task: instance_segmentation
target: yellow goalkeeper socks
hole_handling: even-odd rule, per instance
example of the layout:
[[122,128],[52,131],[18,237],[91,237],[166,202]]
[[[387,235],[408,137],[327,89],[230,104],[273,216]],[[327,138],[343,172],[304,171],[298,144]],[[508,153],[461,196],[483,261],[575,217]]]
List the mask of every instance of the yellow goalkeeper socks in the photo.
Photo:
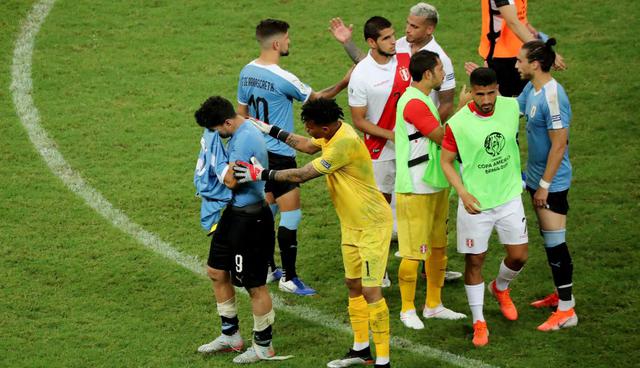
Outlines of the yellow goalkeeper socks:
[[383,358],[389,359],[390,330],[389,325],[389,311],[384,298],[383,298],[378,301],[370,304],[368,304],[369,318],[369,323],[376,350],[376,355],[377,359]]
[[415,310],[414,302],[416,290],[417,272],[420,261],[403,258],[400,264],[398,272],[399,285],[402,303],[401,312],[406,312],[410,310]]
[[355,298],[349,298],[348,310],[351,324],[354,335],[354,346],[358,345],[362,346],[365,342],[368,347],[369,341],[369,311],[367,303],[364,297],[361,295]]
[[448,259],[446,255],[444,255],[444,249],[433,249],[433,250],[427,261],[427,284],[426,307],[429,308],[434,308],[441,304],[442,304],[441,295],[442,288],[444,284],[445,274]]

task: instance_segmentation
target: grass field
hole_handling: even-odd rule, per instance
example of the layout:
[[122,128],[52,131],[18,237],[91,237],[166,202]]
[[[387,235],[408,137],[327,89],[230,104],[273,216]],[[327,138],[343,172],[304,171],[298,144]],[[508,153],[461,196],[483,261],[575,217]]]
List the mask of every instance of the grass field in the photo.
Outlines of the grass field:
[[[208,95],[221,94],[234,101],[238,71],[258,53],[252,34],[259,19],[278,16],[291,23],[291,54],[281,64],[318,90],[336,82],[349,66],[349,59],[327,31],[328,20],[336,15],[355,25],[359,45],[362,23],[372,15],[388,16],[401,36],[407,11],[414,2],[266,1],[262,2],[226,1],[56,1],[36,37],[32,61],[33,98],[41,126],[55,145],[43,148],[44,140],[28,136],[24,121],[29,118],[16,109],[16,88],[11,88],[14,50],[26,17],[38,1],[2,0],[0,10],[0,367],[231,367],[231,355],[200,357],[194,349],[218,334],[219,325],[208,280],[143,245],[163,243],[184,254],[206,259],[210,242],[198,225],[199,206],[191,181],[201,131],[193,120],[193,112]],[[526,307],[529,301],[550,291],[552,283],[533,214],[527,205],[531,233],[530,262],[512,288],[522,318],[508,324],[487,294],[485,310],[491,333],[491,344],[483,349],[472,349],[470,321],[429,321],[424,331],[406,331],[397,318],[400,305],[397,284],[384,291],[391,311],[392,333],[407,348],[391,347],[394,367],[504,366],[545,367],[627,367],[640,365],[638,252],[640,205],[640,128],[636,122],[640,110],[634,102],[640,83],[637,73],[640,4],[629,0],[622,2],[533,0],[529,3],[530,23],[558,39],[558,50],[565,58],[570,69],[555,76],[566,88],[572,103],[571,152],[575,175],[570,198],[568,241],[574,256],[578,328],[543,335],[534,329],[549,313]],[[339,227],[322,179],[302,185],[303,212],[298,267],[303,279],[318,290],[320,296],[302,299],[271,290],[280,297],[274,342],[278,353],[296,355],[291,361],[261,364],[282,367],[321,367],[351,346],[339,248]],[[466,80],[462,66],[466,60],[480,61],[476,53],[480,22],[478,1],[436,1],[442,19],[435,36],[453,60],[459,88]],[[445,304],[455,310],[469,312],[462,282],[448,284],[443,293]],[[66,169],[47,166],[58,151],[86,186],[64,184],[74,176]],[[240,315],[243,334],[248,339],[252,324],[246,296],[242,297]],[[486,279],[494,276],[502,254],[496,242],[487,262]],[[451,268],[462,269],[462,258],[450,247]],[[147,233],[137,232],[123,222],[122,214]],[[82,187],[100,196],[84,200]],[[389,268],[395,274],[399,261],[391,256]],[[425,298],[422,283],[416,300]],[[344,92],[337,101],[347,107]],[[300,165],[311,158],[299,156]]]

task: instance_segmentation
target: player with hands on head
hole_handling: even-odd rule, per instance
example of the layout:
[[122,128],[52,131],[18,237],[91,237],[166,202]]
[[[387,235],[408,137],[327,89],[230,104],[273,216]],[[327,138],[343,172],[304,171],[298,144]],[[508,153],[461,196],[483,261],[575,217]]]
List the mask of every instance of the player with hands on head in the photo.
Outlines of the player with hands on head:
[[304,137],[258,121],[254,122],[261,131],[299,151],[312,154],[322,151],[322,155],[301,168],[278,170],[262,168],[258,163],[237,162],[234,171],[236,180],[249,182],[262,180],[301,183],[325,175],[330,195],[340,221],[342,238],[341,250],[345,269],[345,282],[349,292],[348,310],[354,337],[353,346],[346,355],[327,364],[329,368],[344,367],[356,364],[371,364],[373,360],[369,344],[370,330],[376,347],[375,367],[389,367],[389,313],[381,288],[386,266],[392,229],[391,208],[377,188],[373,175],[373,167],[369,153],[362,140],[351,126],[341,121],[344,113],[334,100],[319,99],[307,102],[302,107],[301,116],[307,132],[313,139]]

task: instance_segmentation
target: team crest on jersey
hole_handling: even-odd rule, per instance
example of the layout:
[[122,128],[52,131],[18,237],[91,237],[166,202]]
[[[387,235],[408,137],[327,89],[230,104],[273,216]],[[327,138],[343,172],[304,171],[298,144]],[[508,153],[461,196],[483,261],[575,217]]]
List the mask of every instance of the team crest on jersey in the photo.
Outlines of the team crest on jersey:
[[407,82],[410,78],[410,74],[408,68],[404,67],[400,67],[399,69],[399,73],[403,81]]
[[536,111],[536,105],[533,105],[531,108],[529,115],[530,120],[535,115]]
[[504,148],[506,141],[504,137],[501,133],[497,132],[492,132],[494,133],[489,134],[485,139],[484,145],[485,151],[489,154],[494,157],[498,155]]
[[426,244],[422,244],[421,246],[420,244],[420,253],[422,254],[426,254],[427,252],[427,246]]
[[469,238],[467,238],[465,242],[467,247],[470,248],[472,248],[474,245],[474,240]]
[[323,159],[322,158],[320,162],[326,169],[330,169],[331,165],[330,163]]

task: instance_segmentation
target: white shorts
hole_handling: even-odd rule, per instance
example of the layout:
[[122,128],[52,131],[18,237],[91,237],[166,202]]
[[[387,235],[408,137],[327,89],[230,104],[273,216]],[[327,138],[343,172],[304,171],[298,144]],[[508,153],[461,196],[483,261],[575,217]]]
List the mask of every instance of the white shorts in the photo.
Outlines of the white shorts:
[[374,176],[378,189],[383,193],[390,194],[395,191],[396,160],[388,160],[386,161],[373,161],[373,168]]
[[521,197],[519,196],[504,204],[488,210],[483,211],[479,214],[471,215],[465,210],[461,200],[459,200],[457,215],[457,249],[459,253],[478,254],[486,252],[488,248],[488,241],[495,226],[501,243],[507,245],[516,245],[528,243],[528,236],[527,225]]

